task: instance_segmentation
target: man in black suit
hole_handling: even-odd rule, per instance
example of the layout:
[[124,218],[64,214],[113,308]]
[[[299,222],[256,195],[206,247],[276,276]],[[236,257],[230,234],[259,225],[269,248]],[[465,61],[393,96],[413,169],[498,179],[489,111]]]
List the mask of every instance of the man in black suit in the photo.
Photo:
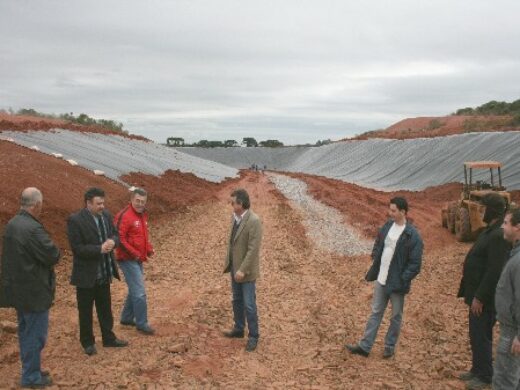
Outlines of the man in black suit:
[[493,330],[496,321],[495,300],[495,291],[503,268],[507,261],[511,246],[504,238],[503,228],[501,228],[506,210],[506,203],[503,197],[495,193],[490,193],[481,200],[486,209],[482,220],[488,225],[480,234],[477,240],[468,253],[464,262],[463,275],[460,285],[458,296],[463,298],[469,309],[469,337],[472,354],[472,365],[471,370],[460,375],[460,379],[467,381],[467,389],[478,389],[488,387],[492,380],[493,372],[492,352]]
[[125,341],[118,339],[113,332],[113,317],[111,307],[110,283],[114,277],[120,280],[113,253],[113,249],[119,244],[118,231],[114,228],[112,216],[104,209],[105,195],[104,190],[97,188],[89,188],[84,195],[86,207],[69,217],[68,222],[68,238],[73,254],[73,266],[71,280],[71,284],[76,286],[80,328],[80,341],[87,356],[97,353],[93,331],[92,319],[93,315],[93,305],[95,304],[102,335],[103,347],[123,347],[129,344]]

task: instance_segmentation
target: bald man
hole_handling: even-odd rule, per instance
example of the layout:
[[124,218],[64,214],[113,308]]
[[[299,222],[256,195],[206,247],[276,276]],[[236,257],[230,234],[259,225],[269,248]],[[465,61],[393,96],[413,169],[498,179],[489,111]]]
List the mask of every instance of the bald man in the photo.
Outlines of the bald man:
[[41,352],[45,345],[48,332],[49,310],[54,299],[55,289],[55,278],[54,267],[60,257],[60,251],[54,244],[38,218],[41,213],[43,201],[42,193],[36,188],[31,187],[24,190],[21,195],[21,209],[7,224],[4,232],[1,269],[1,284],[0,293],[4,306],[16,308],[18,320],[18,331],[22,368],[21,383],[22,387],[31,388],[41,388],[53,385],[49,373],[41,370]]

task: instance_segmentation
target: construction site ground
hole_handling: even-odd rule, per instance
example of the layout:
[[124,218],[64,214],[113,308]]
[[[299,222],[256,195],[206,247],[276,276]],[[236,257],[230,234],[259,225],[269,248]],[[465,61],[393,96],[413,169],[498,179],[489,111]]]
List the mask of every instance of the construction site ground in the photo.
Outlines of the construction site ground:
[[[55,305],[51,308],[49,339],[43,354],[43,368],[50,370],[57,388],[241,388],[434,389],[464,388],[464,384],[455,378],[458,373],[469,368],[470,358],[467,336],[467,308],[456,296],[463,260],[469,245],[457,243],[440,225],[439,210],[444,200],[457,196],[460,186],[454,185],[417,193],[407,193],[412,209],[410,215],[421,231],[426,243],[422,272],[413,284],[411,293],[406,299],[403,329],[396,356],[390,360],[382,360],[382,339],[389,321],[386,317],[370,358],[349,355],[344,348],[345,343],[357,341],[362,334],[370,308],[373,286],[363,280],[371,260],[368,255],[350,257],[320,250],[306,235],[301,216],[268,180],[267,176],[244,171],[240,179],[216,185],[171,172],[158,179],[135,175],[132,182],[147,185],[151,192],[151,234],[157,254],[145,267],[150,321],[157,331],[155,336],[142,336],[135,329],[119,325],[118,319],[126,293],[125,282],[113,282],[112,291],[116,335],[131,342],[128,348],[106,349],[101,346],[97,321],[94,330],[98,338],[98,354],[91,357],[84,354],[80,346],[75,291],[69,283],[71,255],[67,248],[63,225],[67,214],[81,206],[81,194],[87,183],[96,184],[90,172],[70,167],[43,155],[37,163],[60,165],[48,167],[49,177],[41,176],[44,169],[31,180],[3,180],[11,203],[4,203],[1,225],[17,210],[14,194],[30,182],[44,189],[46,213],[42,219],[65,252],[57,268],[58,282]],[[244,340],[228,340],[220,332],[232,326],[230,279],[222,271],[231,213],[228,196],[234,187],[243,187],[250,193],[254,211],[262,217],[264,234],[261,256],[261,277],[257,283],[257,299],[260,321],[261,338],[257,351],[247,354]],[[324,178],[294,175],[307,182],[313,197],[338,209],[349,223],[371,240],[377,227],[385,222],[385,210],[392,193],[379,192]],[[4,330],[0,335],[0,388],[16,388],[20,379],[20,364],[16,334]],[[125,203],[126,195],[123,186],[98,179],[109,193],[109,205],[113,213]],[[17,323],[13,309],[0,309],[0,320]],[[31,164],[21,158],[16,167],[30,172]],[[1,143],[6,152],[15,145]],[[189,202],[180,202],[190,194]],[[161,192],[154,198],[154,188]],[[74,176],[66,169],[74,169]],[[48,182],[55,176],[56,183]]]

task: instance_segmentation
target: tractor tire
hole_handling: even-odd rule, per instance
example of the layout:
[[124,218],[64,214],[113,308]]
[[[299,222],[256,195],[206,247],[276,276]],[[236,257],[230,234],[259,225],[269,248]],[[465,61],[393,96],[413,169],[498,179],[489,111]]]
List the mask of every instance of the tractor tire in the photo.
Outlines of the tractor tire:
[[455,232],[455,223],[458,206],[455,202],[454,204],[450,204],[448,207],[447,224],[448,231],[452,233],[453,235]]
[[456,215],[455,228],[455,232],[457,240],[461,242],[466,242],[471,241],[472,237],[470,221],[469,214],[468,210],[466,208],[460,207]]

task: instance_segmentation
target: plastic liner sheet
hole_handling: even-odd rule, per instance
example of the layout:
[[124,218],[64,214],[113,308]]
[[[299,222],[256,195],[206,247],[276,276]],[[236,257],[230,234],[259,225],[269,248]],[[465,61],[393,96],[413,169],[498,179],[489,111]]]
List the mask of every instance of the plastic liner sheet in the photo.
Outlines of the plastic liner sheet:
[[[464,161],[495,160],[502,163],[502,183],[510,190],[520,190],[520,132],[486,132],[484,133],[471,133],[444,137],[403,140],[375,139],[363,141],[349,141],[331,144],[319,147],[249,148],[241,147],[205,149],[207,148],[178,148],[177,150],[237,168],[247,168],[256,162],[261,168],[265,165],[272,170],[298,172],[323,176],[357,184],[365,187],[388,191],[399,190],[419,190],[451,182],[460,182],[464,181],[463,166]],[[489,180],[489,171],[475,171],[474,180]]]
[[113,180],[120,181],[120,176],[133,172],[137,172],[154,175],[159,175],[170,169],[193,174],[208,181],[215,182],[220,182],[230,177],[236,177],[238,173],[237,169],[212,161],[199,158],[156,143],[130,139],[125,137],[93,133],[83,133],[57,129],[53,131],[38,131],[22,132],[6,131],[0,132],[0,138],[6,139],[11,138],[16,143],[28,147],[37,146],[41,152],[49,154],[54,153],[61,153],[64,159],[73,159],[81,166],[90,170],[99,170],[104,171],[105,175]]

